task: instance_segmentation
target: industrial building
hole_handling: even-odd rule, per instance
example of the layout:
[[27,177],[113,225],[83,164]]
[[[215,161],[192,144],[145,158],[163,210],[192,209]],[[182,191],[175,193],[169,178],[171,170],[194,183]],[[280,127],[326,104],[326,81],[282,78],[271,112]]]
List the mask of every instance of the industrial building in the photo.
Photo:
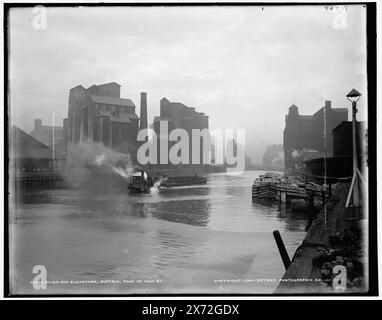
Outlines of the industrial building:
[[325,101],[325,105],[312,115],[300,115],[297,106],[293,105],[289,108],[289,112],[285,118],[284,141],[283,145],[284,147],[285,171],[292,173],[300,170],[302,162],[307,160],[325,155],[329,157],[333,155],[333,141],[332,130],[342,122],[348,120],[348,110],[345,108],[332,108],[331,101]]
[[[98,85],[93,85],[86,89],[80,84],[69,91],[68,116],[64,121],[64,134],[67,147],[70,143],[77,144],[80,142],[91,142],[100,143],[114,150],[124,153],[129,153],[134,162],[136,158],[137,146],[137,134],[140,126],[139,122],[139,118],[135,112],[136,107],[134,103],[131,99],[121,98],[120,93],[121,86],[115,82]],[[142,121],[141,126],[147,125],[147,110],[146,93],[142,93],[141,96],[143,107],[140,112],[144,112],[145,119]]]
[[[160,148],[166,146],[168,143],[168,149],[177,142],[172,141],[168,141],[168,136],[171,131],[175,129],[183,129],[188,133],[189,139],[189,161],[185,165],[192,164],[192,129],[199,129],[201,130],[209,128],[208,120],[208,116],[201,112],[197,112],[194,107],[189,107],[179,102],[171,102],[165,97],[160,100],[160,115],[154,118],[153,127],[158,140],[158,164],[160,159]],[[160,129],[161,120],[167,122],[168,126],[168,132],[163,134]],[[201,138],[200,145],[200,165],[203,165],[203,151],[209,151],[207,150],[203,150],[203,142]],[[162,166],[171,166],[171,164],[165,164],[161,163]]]

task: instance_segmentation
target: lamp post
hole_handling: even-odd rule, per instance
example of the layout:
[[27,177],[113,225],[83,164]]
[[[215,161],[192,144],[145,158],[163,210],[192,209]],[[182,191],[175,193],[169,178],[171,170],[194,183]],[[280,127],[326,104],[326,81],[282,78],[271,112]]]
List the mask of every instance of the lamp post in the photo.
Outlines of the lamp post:
[[[348,100],[352,103],[352,138],[353,160],[353,176],[346,203],[346,208],[350,207],[349,206],[350,200],[352,197],[352,204],[355,210],[358,210],[359,204],[359,187],[358,178],[362,178],[358,166],[357,142],[356,139],[357,138],[356,127],[357,119],[356,121],[357,106],[357,102],[361,95],[357,90],[353,89],[346,96]],[[356,215],[358,219],[358,211]]]
[[54,129],[55,130],[54,124],[55,126],[54,120],[55,116],[55,112],[53,112],[52,117],[52,169],[54,172],[55,166],[55,147],[54,145],[55,135]]

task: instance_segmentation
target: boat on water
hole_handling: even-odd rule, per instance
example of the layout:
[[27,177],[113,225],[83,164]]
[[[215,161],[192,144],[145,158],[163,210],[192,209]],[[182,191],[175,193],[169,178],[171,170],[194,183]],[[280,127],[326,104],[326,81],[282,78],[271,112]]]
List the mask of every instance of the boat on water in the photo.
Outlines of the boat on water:
[[276,198],[277,194],[277,189],[276,191],[275,186],[282,182],[282,178],[283,178],[281,174],[268,172],[268,173],[259,176],[254,182],[252,186],[252,198],[255,199],[272,199]]
[[155,185],[158,189],[162,189],[175,187],[195,185],[201,185],[207,183],[207,179],[196,175],[190,176],[176,176],[159,178],[155,178],[149,177],[145,171],[141,170],[135,174],[130,177],[130,181],[127,187],[130,193],[150,193],[151,188]]
[[149,193],[151,189],[154,185],[153,181],[151,177],[147,177],[147,175],[143,170],[135,174],[130,177],[130,181],[127,187],[129,192],[134,193]]
[[181,176],[165,177],[165,178],[161,180],[159,187],[162,188],[167,188],[183,186],[198,185],[206,184],[207,183],[207,179],[203,177],[195,175],[193,176]]

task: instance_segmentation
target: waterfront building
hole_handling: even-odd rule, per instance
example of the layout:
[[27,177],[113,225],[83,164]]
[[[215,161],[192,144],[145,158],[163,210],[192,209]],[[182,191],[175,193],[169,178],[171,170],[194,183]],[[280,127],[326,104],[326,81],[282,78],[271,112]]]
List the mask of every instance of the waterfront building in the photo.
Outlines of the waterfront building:
[[[352,153],[353,149],[352,138],[352,122],[344,121],[334,128],[332,133],[333,139],[333,148],[332,152],[333,156],[325,158],[321,157],[309,160],[304,162],[304,170],[306,174],[318,180],[323,180],[320,177],[326,176],[330,180],[335,181],[336,178],[351,178],[353,173],[353,157]],[[367,164],[366,137],[365,122],[357,122],[356,131],[358,161],[360,170],[363,171]]]
[[[114,150],[124,153],[129,153],[134,162],[136,158],[137,144],[137,135],[139,128],[139,118],[134,111],[136,107],[132,99],[120,98],[120,85],[114,82],[98,85],[93,85],[86,89],[81,85],[72,88],[69,93],[68,110],[68,116],[64,121],[64,136],[67,143],[77,144],[80,142],[91,142],[100,143]],[[142,93],[141,98],[145,99],[146,94]]]
[[53,153],[53,149],[44,144],[37,139],[15,126],[12,126],[10,130],[10,160],[9,165],[12,172],[26,173],[39,172],[46,172],[63,169],[64,160],[57,153]]
[[[353,145],[351,137],[352,137],[352,121],[343,121],[337,126],[333,130],[333,157],[352,157],[353,153]],[[365,137],[366,139],[365,122],[363,121],[357,121],[356,126],[357,137],[356,135],[358,149],[357,152],[359,154],[365,154]]]
[[287,172],[295,172],[300,170],[300,164],[305,161],[311,158],[316,158],[326,154],[327,158],[333,155],[333,141],[332,130],[343,121],[348,121],[348,110],[345,108],[332,108],[331,101],[325,101],[325,105],[312,115],[300,115],[296,105],[290,106],[288,114],[285,118],[284,141],[284,158],[285,168]]
[[57,126],[43,125],[41,119],[35,119],[35,124],[34,129],[29,134],[38,140],[42,143],[50,147],[52,147],[52,145],[57,143],[63,139],[63,127],[59,126]]

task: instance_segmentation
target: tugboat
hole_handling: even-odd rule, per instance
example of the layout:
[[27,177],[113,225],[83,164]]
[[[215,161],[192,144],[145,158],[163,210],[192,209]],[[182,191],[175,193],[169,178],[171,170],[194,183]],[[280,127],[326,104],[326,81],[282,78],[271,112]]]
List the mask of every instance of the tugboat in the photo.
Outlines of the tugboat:
[[254,182],[252,188],[252,198],[255,199],[273,199],[275,198],[277,194],[277,190],[275,190],[275,186],[276,186],[281,182],[282,178],[281,174],[275,173],[271,173],[267,173],[259,176]]
[[207,183],[207,179],[203,177],[197,176],[196,174],[193,176],[183,176],[169,177],[165,177],[161,182],[159,186],[161,188],[167,188],[183,186],[198,185],[205,184]]
[[128,188],[129,192],[134,193],[149,193],[151,188],[155,185],[154,184],[152,178],[147,176],[143,170],[140,170],[140,173],[138,173],[132,176],[127,188]]

